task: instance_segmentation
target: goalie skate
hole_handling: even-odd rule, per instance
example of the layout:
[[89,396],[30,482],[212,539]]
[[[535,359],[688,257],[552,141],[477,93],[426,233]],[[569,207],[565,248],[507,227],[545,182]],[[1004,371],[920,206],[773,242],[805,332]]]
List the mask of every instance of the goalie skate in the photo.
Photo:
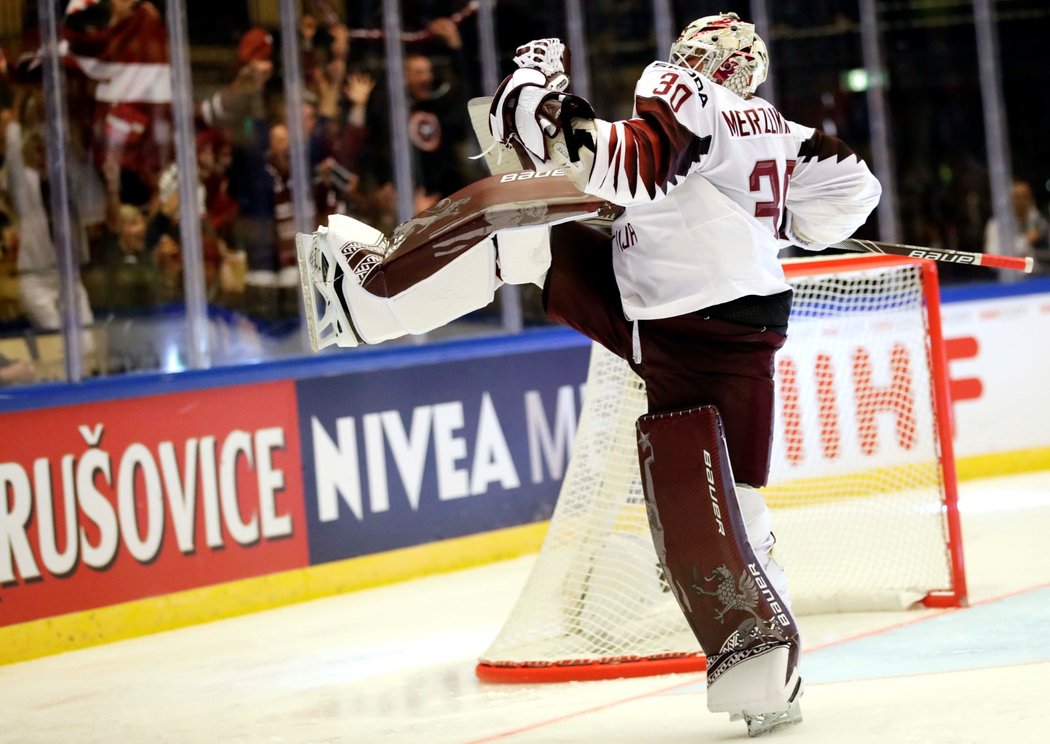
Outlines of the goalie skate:
[[[380,264],[387,247],[386,238],[379,232],[346,217],[334,216],[329,225],[336,221],[348,223],[340,233],[356,228],[354,237],[361,240],[343,240],[344,236],[322,226],[313,234],[296,234],[296,245],[308,332],[312,349],[316,351],[329,346],[356,347],[364,340],[356,331],[347,305],[343,297],[341,284],[349,277],[360,285],[371,271]],[[344,244],[338,251],[333,246],[334,242]]]
[[776,712],[751,714],[747,712],[731,714],[730,720],[735,721],[743,719],[746,723],[748,728],[748,736],[756,737],[802,722],[800,703],[797,698],[786,710]]
[[[800,700],[804,687],[797,668],[792,669],[786,684],[783,683],[783,664],[791,654],[785,649],[778,649],[779,653],[774,652],[772,660],[769,654],[749,660],[737,665],[718,680],[717,685],[708,688],[708,706],[712,711],[727,710],[717,702],[717,698],[725,696],[739,700],[745,699],[741,709],[730,711],[730,721],[745,720],[749,736],[756,737],[802,721]],[[716,701],[712,706],[712,697]]]
[[361,342],[353,332],[346,310],[340,303],[336,290],[336,283],[342,279],[343,271],[328,253],[326,235],[321,230],[311,234],[297,233],[296,246],[307,327],[311,347],[314,352],[332,345],[355,347]]

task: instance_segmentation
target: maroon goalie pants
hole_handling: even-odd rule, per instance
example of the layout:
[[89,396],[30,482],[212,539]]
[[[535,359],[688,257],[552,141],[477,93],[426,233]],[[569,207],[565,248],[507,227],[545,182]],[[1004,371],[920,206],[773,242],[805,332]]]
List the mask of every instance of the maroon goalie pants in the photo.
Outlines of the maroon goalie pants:
[[702,311],[665,319],[639,321],[641,364],[633,360],[632,322],[625,319],[613,271],[610,241],[605,233],[577,224],[563,224],[551,230],[552,265],[544,289],[544,306],[550,320],[572,327],[624,359],[646,384],[649,413],[662,413],[714,404],[721,414],[735,482],[761,487],[767,482],[770,465],[774,410],[774,356],[786,339],[778,332],[704,316]]

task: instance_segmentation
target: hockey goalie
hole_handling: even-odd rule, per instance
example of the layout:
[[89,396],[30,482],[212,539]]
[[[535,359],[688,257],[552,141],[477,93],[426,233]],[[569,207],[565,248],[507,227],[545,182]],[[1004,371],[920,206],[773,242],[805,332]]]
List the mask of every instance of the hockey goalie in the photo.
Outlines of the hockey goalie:
[[[569,89],[569,53],[558,39],[537,40],[517,49],[517,70],[504,80],[492,98],[488,127],[500,151],[520,160],[522,168],[475,183],[401,226],[390,237],[347,217],[334,217],[313,235],[299,235],[298,246],[311,334],[315,346],[374,344],[406,334],[426,332],[487,304],[501,282],[539,285],[548,318],[574,328],[625,359],[646,384],[648,411],[637,423],[639,463],[652,537],[669,585],[708,659],[707,706],[745,721],[752,736],[801,720],[800,644],[784,573],[773,559],[772,519],[759,490],[768,478],[773,430],[774,356],[785,340],[792,295],[776,255],[791,244],[815,251],[850,236],[878,203],[881,187],[862,161],[842,141],[788,120],[754,92],[767,73],[767,50],[751,24],[725,12],[690,23],[671,47],[669,61],[649,64],[636,84],[632,119],[606,122]],[[609,230],[581,223],[610,219]]]

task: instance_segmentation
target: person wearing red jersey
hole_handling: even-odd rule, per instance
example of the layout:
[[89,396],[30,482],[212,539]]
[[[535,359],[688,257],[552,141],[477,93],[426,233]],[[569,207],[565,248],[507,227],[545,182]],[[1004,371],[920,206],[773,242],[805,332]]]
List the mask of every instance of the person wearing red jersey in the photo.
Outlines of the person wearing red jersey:
[[[626,121],[604,121],[585,100],[569,94],[568,52],[558,39],[540,39],[518,48],[517,69],[492,96],[490,132],[535,172],[504,177],[507,197],[524,182],[545,180],[543,217],[503,225],[490,208],[471,239],[411,240],[437,223],[452,222],[476,194],[458,191],[439,212],[422,214],[395,232],[392,246],[378,232],[339,221],[299,245],[303,265],[328,275],[325,317],[337,345],[354,345],[423,330],[461,315],[503,281],[540,284],[548,317],[578,330],[624,358],[646,384],[649,412],[638,421],[639,461],[652,533],[666,579],[708,658],[708,708],[746,720],[750,734],[757,735],[800,720],[799,643],[784,573],[772,558],[772,520],[759,490],[768,479],[773,428],[774,356],[785,340],[792,295],[776,255],[789,244],[817,251],[852,234],[875,208],[882,189],[863,162],[838,139],[788,120],[754,92],[766,75],[768,52],[751,25],[730,13],[698,19],[685,29],[672,46],[669,61],[649,64],[636,84],[634,115]],[[609,233],[573,221],[603,210],[617,214]],[[577,186],[575,219],[566,220],[558,210],[573,200],[565,181]]]

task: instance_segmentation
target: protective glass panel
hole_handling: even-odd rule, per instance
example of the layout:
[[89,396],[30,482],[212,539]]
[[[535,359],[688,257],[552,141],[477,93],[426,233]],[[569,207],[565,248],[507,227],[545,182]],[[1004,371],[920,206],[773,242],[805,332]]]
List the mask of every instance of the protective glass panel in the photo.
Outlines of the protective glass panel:
[[656,59],[666,60],[668,49],[657,50],[654,32],[654,18],[651,3],[625,3],[612,0],[584,3],[587,46],[586,55],[579,55],[581,63],[585,58],[590,67],[590,82],[592,102],[603,118],[617,120],[631,117],[635,83],[646,66]]
[[1050,148],[1046,136],[1046,126],[1050,119],[1050,98],[1044,95],[1032,95],[1033,91],[1046,90],[1050,87],[1050,67],[1047,63],[1045,41],[1050,33],[1050,6],[1042,0],[1004,0],[996,4],[1000,45],[1000,60],[1013,174],[1016,182],[1014,197],[1025,242],[1036,261],[1035,275],[1050,276],[1050,229],[1047,224],[1047,204],[1050,199]]
[[[63,148],[51,140],[46,112],[40,20],[37,2],[8,2],[0,6],[0,44],[6,58],[0,68],[0,122],[3,126],[4,194],[0,208],[0,381],[4,384],[65,380],[66,350],[61,330],[66,302],[75,302],[83,328],[79,335],[82,377],[104,375],[129,365],[114,359],[113,340],[147,308],[158,313],[162,307],[176,325],[182,314],[178,304],[181,291],[177,266],[154,261],[143,241],[149,221],[152,193],[162,167],[172,156],[169,91],[163,19],[150,4],[80,2],[55,4],[58,36],[66,43],[60,60],[64,75],[65,143],[70,232],[66,235],[51,199],[56,189],[48,170]],[[136,248],[122,250],[118,220],[122,203],[134,205]],[[71,251],[76,269],[71,293],[63,289],[59,268],[66,251]],[[163,362],[157,354],[139,354],[136,348],[136,368],[159,368]],[[120,302],[135,307],[117,315]]]
[[[873,168],[869,121],[869,110],[864,85],[856,83],[855,77],[864,75],[858,4],[818,4],[804,8],[791,4],[768,3],[772,31],[767,39],[775,89],[769,91],[759,88],[758,95],[773,95],[780,111],[790,120],[820,129],[843,140]],[[857,230],[856,237],[877,238],[877,218],[874,212],[865,226]]]
[[[413,214],[425,210],[452,193],[487,174],[481,161],[469,159],[480,152],[467,112],[468,99],[493,92],[483,89],[477,4],[457,0],[445,2],[400,2],[402,25],[400,39],[405,85],[406,142],[393,142],[398,128],[392,127],[382,3],[352,3],[343,8],[327,2],[305,2],[301,25],[307,108],[314,108],[310,142],[310,163],[318,222],[323,224],[332,213],[348,214],[388,234],[399,224],[397,188],[412,188],[410,203]],[[428,335],[428,340],[500,331],[500,308],[495,303]],[[408,156],[412,185],[397,184],[394,151]],[[401,340],[401,344],[417,342],[418,337]]]
[[278,4],[274,2],[213,3],[202,0],[186,0],[186,13],[194,110],[194,141],[199,184],[197,208],[201,219],[201,243],[212,363],[222,365],[303,353],[299,306],[299,281],[294,239],[295,231],[288,111],[285,101]]
[[[982,252],[986,227],[992,211],[987,165],[974,19],[972,4],[933,4],[919,8],[899,3],[880,9],[879,23],[888,74],[887,101],[892,131],[903,240],[908,243]],[[986,273],[946,264],[938,267],[942,283],[990,279]]]

